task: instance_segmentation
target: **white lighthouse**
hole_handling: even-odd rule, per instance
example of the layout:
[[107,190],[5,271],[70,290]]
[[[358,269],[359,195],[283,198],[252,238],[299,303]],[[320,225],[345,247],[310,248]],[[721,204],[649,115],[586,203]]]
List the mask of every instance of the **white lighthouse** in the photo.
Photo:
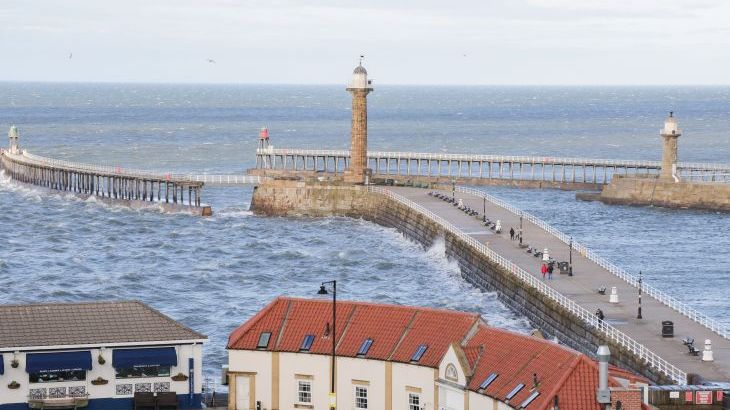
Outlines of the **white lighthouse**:
[[19,142],[19,132],[16,126],[12,125],[8,133],[9,141],[9,153],[16,154],[20,153]]
[[664,126],[660,133],[663,138],[663,146],[662,165],[660,178],[666,180],[675,180],[675,174],[678,157],[678,137],[681,136],[681,132],[678,127],[677,119],[674,116],[672,111],[665,121]]

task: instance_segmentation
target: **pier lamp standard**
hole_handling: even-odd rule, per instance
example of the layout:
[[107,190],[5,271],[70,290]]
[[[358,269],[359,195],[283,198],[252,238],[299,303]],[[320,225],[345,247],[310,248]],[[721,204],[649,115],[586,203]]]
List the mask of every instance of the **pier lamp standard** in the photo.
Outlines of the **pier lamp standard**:
[[455,202],[455,188],[456,180],[454,179],[452,179],[452,202]]
[[483,197],[483,222],[486,222],[486,197]]
[[333,281],[322,282],[319,290],[316,294],[321,295],[328,295],[329,293],[325,285],[332,284],[332,323],[331,336],[332,340],[331,359],[331,374],[330,403],[329,405],[331,410],[336,408],[335,376],[336,360],[336,287],[336,280],[331,280]]
[[639,289],[638,298],[638,308],[637,319],[643,319],[642,314],[642,273],[640,270],[639,275],[638,284]]
[[519,238],[519,244],[521,248],[522,246],[523,242],[523,214],[521,210],[520,213],[520,219]]
[[573,276],[572,257],[573,243],[573,239],[571,235],[569,243],[569,265],[568,274],[569,276]]

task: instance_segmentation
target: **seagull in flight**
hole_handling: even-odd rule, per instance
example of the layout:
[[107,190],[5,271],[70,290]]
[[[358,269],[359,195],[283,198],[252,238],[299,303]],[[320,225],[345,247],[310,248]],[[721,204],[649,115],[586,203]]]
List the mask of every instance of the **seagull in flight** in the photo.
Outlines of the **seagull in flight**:
[[68,58],[70,59],[68,60],[72,59],[73,55],[72,51],[71,53],[70,53]]
[[215,64],[216,62],[215,60],[208,58],[207,61],[209,63]]

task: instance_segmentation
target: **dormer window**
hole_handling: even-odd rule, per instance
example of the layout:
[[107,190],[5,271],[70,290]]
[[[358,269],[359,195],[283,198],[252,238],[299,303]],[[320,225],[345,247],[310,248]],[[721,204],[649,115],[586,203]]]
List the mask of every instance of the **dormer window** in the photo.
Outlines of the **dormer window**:
[[423,344],[418,346],[417,350],[416,350],[411,358],[411,362],[416,362],[420,361],[427,349],[427,345]]
[[373,342],[373,340],[369,338],[365,340],[364,340],[359,349],[357,353],[357,356],[366,356]]
[[315,336],[313,335],[306,335],[304,338],[300,347],[300,351],[305,352],[311,351],[310,350],[312,345],[314,340],[315,340]]
[[257,349],[266,349],[268,346],[271,336],[271,332],[262,332],[260,335],[257,345]]

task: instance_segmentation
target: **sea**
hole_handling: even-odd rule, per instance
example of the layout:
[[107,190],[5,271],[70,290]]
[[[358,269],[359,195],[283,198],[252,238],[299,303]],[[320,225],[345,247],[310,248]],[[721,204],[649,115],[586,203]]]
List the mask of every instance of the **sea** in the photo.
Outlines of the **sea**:
[[[482,291],[464,281],[455,262],[446,259],[442,240],[425,249],[395,231],[362,220],[342,218],[265,218],[250,213],[251,187],[205,187],[202,199],[213,206],[214,216],[207,218],[162,213],[155,209],[132,210],[18,185],[0,174],[0,303],[73,302],[138,299],[209,337],[204,350],[205,377],[218,380],[221,366],[227,362],[226,341],[230,332],[279,295],[315,298],[321,281],[338,280],[338,298],[477,311],[490,325],[530,333],[530,322],[506,308],[493,292]],[[274,147],[349,149],[350,97],[342,85],[222,85],[38,83],[0,83],[0,129],[19,126],[22,147],[34,153],[59,159],[170,172],[211,173],[242,173],[255,164],[258,129],[267,126]],[[681,161],[730,163],[730,87],[474,87],[381,85],[369,97],[369,148],[378,150],[659,160],[662,151],[659,131],[668,112],[673,110],[684,133],[679,141]],[[575,200],[575,192],[495,187],[480,188],[544,219],[631,273],[641,271],[646,281],[730,327],[730,213],[607,205]]]

